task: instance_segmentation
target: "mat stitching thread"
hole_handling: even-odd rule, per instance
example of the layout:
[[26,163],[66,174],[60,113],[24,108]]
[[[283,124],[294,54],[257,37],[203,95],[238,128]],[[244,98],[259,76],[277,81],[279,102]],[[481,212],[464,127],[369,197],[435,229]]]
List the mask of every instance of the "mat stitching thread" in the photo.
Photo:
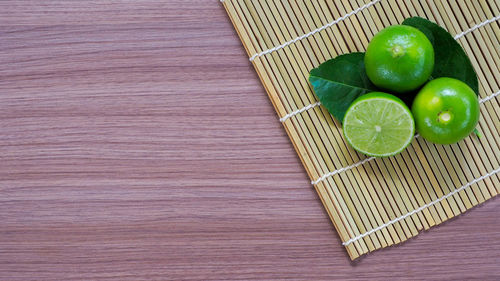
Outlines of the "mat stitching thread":
[[[481,27],[500,19],[500,15],[497,16],[491,19],[485,21],[474,26],[467,30],[462,32],[454,37],[455,41],[467,34]],[[286,121],[286,120],[307,110],[315,107],[321,105],[321,104],[318,100],[318,102],[309,105],[285,115],[279,120],[282,122]]]
[[342,243],[342,245],[346,246],[354,242],[375,232],[395,223],[408,217],[440,202],[445,199],[449,198],[459,192],[472,185],[499,172],[500,172],[500,167],[494,170],[489,173],[471,181],[457,189],[443,196],[408,213],[404,215],[394,219],[369,231],[355,237],[347,241]]
[[318,106],[321,105],[321,102],[317,101],[319,102],[314,103],[292,112],[286,115],[279,119],[281,123],[282,122],[283,122],[289,118],[296,115],[301,113],[305,111]]
[[346,19],[351,16],[356,14],[365,9],[381,1],[382,0],[374,0],[360,7],[329,23],[316,29],[309,32],[284,43],[267,50],[255,54],[248,59],[251,61],[255,60],[258,57],[274,52],[308,37],[313,35]]
[[476,25],[465,31],[461,32],[461,33],[456,35],[454,38],[456,40],[465,35],[483,26],[493,22],[500,19],[500,15],[498,15],[495,17],[480,23]]
[[479,100],[479,104],[480,102],[481,104],[492,99],[493,98],[499,95],[500,95],[500,90],[498,91],[497,92],[490,95],[484,98]]

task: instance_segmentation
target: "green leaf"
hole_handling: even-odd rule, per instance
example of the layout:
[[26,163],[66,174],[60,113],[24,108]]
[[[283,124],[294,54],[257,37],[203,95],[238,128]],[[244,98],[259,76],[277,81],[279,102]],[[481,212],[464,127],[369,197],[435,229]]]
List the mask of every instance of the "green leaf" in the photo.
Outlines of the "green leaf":
[[323,63],[318,67],[310,71],[309,80],[316,94],[321,102],[334,117],[341,122],[350,104],[358,97],[372,91],[377,91],[377,89],[371,82],[366,74],[364,63],[364,53],[358,52],[338,56]]
[[413,17],[404,20],[402,24],[415,27],[424,33],[432,43],[435,53],[435,63],[434,70],[431,76],[432,79],[440,77],[448,77],[455,78],[464,82],[472,88],[477,95],[479,95],[477,75],[469,59],[462,48],[451,35],[444,29],[438,25],[426,19],[418,17]]
[[482,134],[480,132],[477,128],[474,128],[473,132],[476,136],[479,140],[480,139],[482,138]]

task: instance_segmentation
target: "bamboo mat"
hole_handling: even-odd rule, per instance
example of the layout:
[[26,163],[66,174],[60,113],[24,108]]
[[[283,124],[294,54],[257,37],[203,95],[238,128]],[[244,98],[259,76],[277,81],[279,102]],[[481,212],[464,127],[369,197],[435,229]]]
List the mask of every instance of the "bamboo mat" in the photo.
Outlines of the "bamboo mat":
[[[307,1],[303,0],[281,1],[224,0],[223,4],[305,168],[351,259],[381,248],[400,243],[416,235],[423,230],[442,223],[495,196],[500,192],[499,176],[500,162],[500,102],[498,97],[500,85],[499,11],[500,0],[377,0],[369,2],[365,0]],[[405,19],[413,16],[424,17],[446,28],[465,50],[477,72],[480,86],[481,114],[478,128],[483,137],[471,136],[456,144],[447,146],[436,145],[417,137],[407,149],[397,156],[381,159],[368,158],[347,146],[338,122],[320,105],[308,82],[308,72],[323,62],[340,54],[364,50],[375,33],[387,26],[400,23]]]

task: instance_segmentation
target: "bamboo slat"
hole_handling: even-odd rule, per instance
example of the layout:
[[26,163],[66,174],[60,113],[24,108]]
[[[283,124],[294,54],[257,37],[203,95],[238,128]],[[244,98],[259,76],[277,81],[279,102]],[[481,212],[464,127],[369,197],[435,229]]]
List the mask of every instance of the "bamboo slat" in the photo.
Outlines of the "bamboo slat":
[[[491,97],[481,104],[481,114],[478,127],[483,136],[479,138],[472,136],[456,144],[445,146],[433,144],[417,137],[407,149],[397,156],[380,159],[369,159],[353,150],[345,141],[339,124],[323,106],[308,106],[318,101],[307,80],[309,71],[324,61],[341,54],[356,51],[364,51],[370,39],[385,26],[401,23],[406,17],[421,16],[436,22],[447,29],[452,35],[461,33],[478,24],[499,16],[500,0],[480,0],[476,1],[456,0],[421,1],[417,0],[400,1],[394,0],[356,0],[280,1],[224,0],[223,4],[280,118],[302,108],[301,112],[286,118],[283,124],[311,180],[321,200],[349,255],[353,259],[372,251],[405,241],[424,229],[428,229],[460,214],[500,193],[500,176],[497,172],[500,166],[500,102],[497,96],[500,88],[500,47],[500,27],[496,19],[456,39],[470,58],[477,73],[480,85],[480,99]],[[356,10],[356,12],[328,27],[298,40],[294,39],[334,21]],[[265,53],[261,53],[287,42],[287,46]],[[361,161],[364,163],[338,171]],[[320,178],[333,171],[332,175]]]

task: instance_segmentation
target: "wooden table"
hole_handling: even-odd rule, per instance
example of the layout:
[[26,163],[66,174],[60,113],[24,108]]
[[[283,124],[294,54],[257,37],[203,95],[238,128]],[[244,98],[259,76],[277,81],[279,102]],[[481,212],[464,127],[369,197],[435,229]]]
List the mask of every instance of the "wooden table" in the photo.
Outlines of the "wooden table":
[[355,262],[350,262],[275,113],[221,5],[216,1],[125,0],[121,1],[47,1],[13,0],[0,3],[0,280],[223,280],[258,279],[331,280],[388,279],[500,279],[500,201],[496,199],[399,246],[373,253]]

